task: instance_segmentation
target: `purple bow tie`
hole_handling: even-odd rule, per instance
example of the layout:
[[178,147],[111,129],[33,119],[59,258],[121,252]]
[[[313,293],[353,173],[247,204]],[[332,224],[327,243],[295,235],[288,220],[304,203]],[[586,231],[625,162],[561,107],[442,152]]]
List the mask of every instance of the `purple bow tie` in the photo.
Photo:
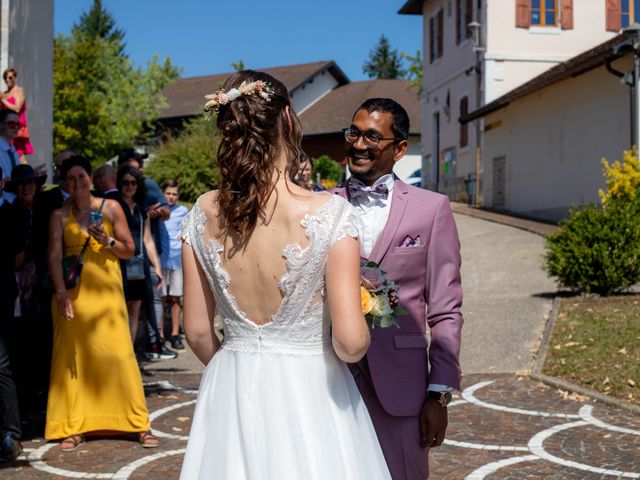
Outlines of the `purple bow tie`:
[[352,198],[356,198],[359,196],[368,197],[368,196],[387,199],[389,191],[387,185],[383,183],[372,186],[366,186],[359,183],[349,182],[348,186],[351,199]]

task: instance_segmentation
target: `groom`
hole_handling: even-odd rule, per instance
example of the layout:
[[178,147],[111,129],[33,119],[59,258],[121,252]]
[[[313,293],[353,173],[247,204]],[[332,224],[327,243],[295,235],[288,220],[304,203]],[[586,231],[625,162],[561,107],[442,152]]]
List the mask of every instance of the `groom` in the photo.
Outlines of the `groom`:
[[[408,148],[409,118],[403,107],[391,99],[377,98],[365,101],[355,113],[350,128],[344,129],[349,169],[353,177],[334,191],[350,201],[362,214],[364,229],[360,234],[361,255],[377,263],[399,287],[400,304],[408,313],[399,317],[399,327],[371,329],[371,344],[366,357],[350,367],[371,416],[386,460],[393,478],[411,480],[428,478],[428,448],[438,446],[443,442],[447,425],[447,405],[451,399],[451,391],[460,388],[459,350],[463,319],[460,311],[462,300],[460,273],[460,246],[457,232],[447,196],[410,186],[393,175],[393,167],[405,154]],[[431,341],[427,351],[425,325],[429,325]]]

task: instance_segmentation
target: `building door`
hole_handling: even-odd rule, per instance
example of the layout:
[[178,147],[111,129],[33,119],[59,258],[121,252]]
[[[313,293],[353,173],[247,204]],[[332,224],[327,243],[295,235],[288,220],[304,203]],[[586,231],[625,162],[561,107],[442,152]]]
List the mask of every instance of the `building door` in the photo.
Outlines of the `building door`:
[[506,164],[506,157],[498,157],[493,159],[493,191],[492,206],[497,207],[505,207],[505,188],[506,176],[505,172]]
[[431,179],[433,183],[431,187],[434,191],[439,192],[440,168],[440,116],[438,111],[433,114],[432,131],[432,136],[433,142],[432,147],[433,149],[431,157]]

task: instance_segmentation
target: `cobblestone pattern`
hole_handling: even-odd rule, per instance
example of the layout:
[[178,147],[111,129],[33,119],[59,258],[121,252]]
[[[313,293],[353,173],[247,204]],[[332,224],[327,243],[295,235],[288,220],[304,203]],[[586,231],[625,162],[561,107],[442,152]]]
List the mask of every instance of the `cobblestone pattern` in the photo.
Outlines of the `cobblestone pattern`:
[[[449,408],[449,428],[445,444],[431,452],[431,480],[526,479],[594,479],[640,478],[640,419],[615,408],[594,403],[584,398],[566,395],[528,378],[509,375],[474,375],[464,378],[464,390]],[[47,443],[38,438],[23,442],[26,450],[16,463],[0,466],[0,478],[28,480],[75,478],[99,478],[119,480],[169,480],[178,479],[199,380],[197,375],[170,375],[163,381],[153,380],[146,385],[147,399],[154,431],[163,440],[160,448],[149,450],[141,448],[133,437],[94,437],[73,452],[61,452],[56,443]]]

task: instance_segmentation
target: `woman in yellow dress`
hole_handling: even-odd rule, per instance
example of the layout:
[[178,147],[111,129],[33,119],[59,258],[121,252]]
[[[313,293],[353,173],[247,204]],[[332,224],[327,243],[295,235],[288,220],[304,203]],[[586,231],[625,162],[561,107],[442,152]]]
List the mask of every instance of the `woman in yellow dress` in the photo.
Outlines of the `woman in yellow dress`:
[[[59,447],[66,451],[73,450],[83,443],[87,433],[124,432],[137,433],[139,442],[146,448],[158,447],[159,441],[150,433],[150,423],[141,378],[129,334],[127,310],[124,297],[119,259],[131,258],[134,246],[123,210],[115,200],[103,200],[91,196],[91,166],[87,159],[77,156],[64,161],[61,170],[64,186],[70,197],[63,207],[53,212],[51,218],[48,262],[55,295],[52,300],[54,336],[50,386],[48,400],[45,434],[46,439],[63,439]],[[73,289],[65,290],[61,261],[64,256],[80,253],[88,237],[88,244],[82,256],[84,265],[77,285]],[[102,214],[102,220],[94,218]]]

